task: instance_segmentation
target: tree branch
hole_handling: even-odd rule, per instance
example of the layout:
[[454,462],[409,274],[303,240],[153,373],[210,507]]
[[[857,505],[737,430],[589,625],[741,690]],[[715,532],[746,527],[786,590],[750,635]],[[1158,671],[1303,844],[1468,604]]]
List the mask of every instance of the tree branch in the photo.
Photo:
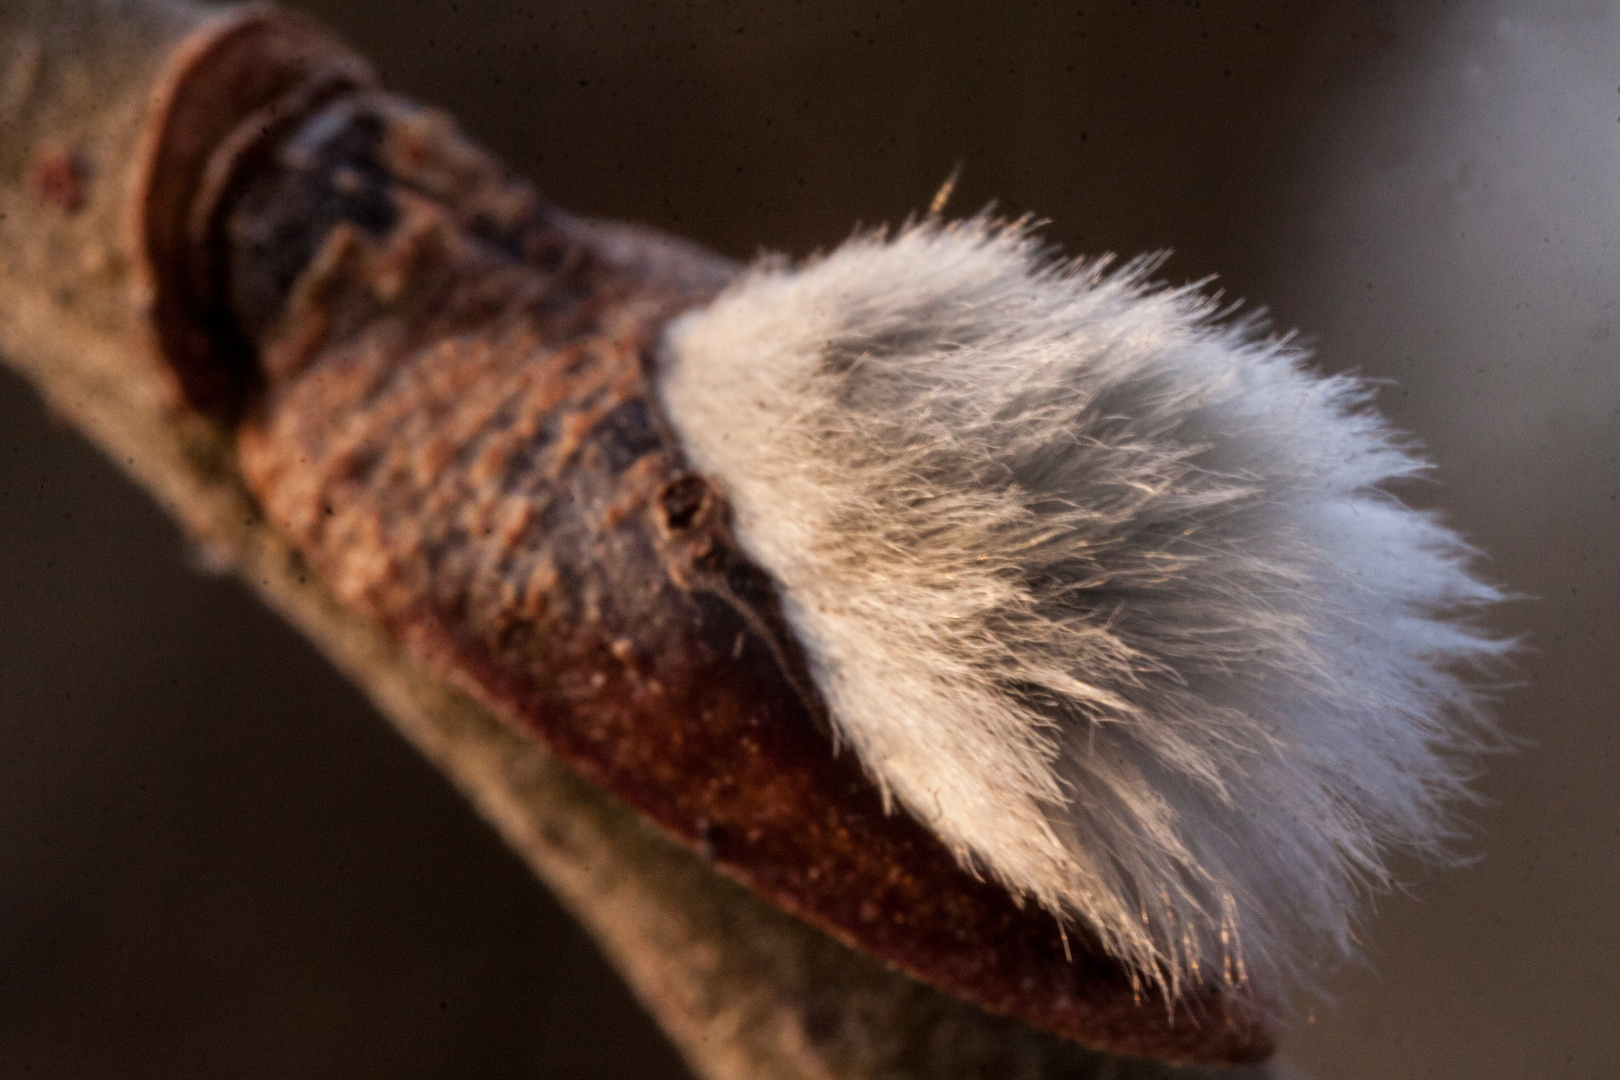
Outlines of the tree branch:
[[145,488],[215,560],[230,566],[367,693],[398,730],[442,770],[586,926],[699,1075],[716,1080],[857,1077],[1141,1077],[1174,1075],[1163,1065],[1110,1058],[968,1005],[889,970],[762,902],[558,762],[543,746],[412,664],[398,646],[333,598],[286,541],[271,529],[242,479],[232,427],[179,403],[147,318],[151,297],[132,229],[133,169],[155,122],[154,89],[176,55],[211,20],[230,15],[163,0],[8,1],[0,15],[0,355],[36,385],[46,401]]

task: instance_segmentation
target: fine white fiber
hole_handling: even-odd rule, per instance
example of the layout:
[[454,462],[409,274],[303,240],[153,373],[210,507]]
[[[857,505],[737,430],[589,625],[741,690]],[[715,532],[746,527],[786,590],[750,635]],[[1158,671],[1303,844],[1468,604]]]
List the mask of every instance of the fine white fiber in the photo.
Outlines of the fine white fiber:
[[836,730],[889,800],[925,823],[965,865],[1091,931],[1142,980],[1175,996],[1188,982],[1294,980],[1321,946],[1347,952],[1361,892],[1389,884],[1386,857],[1397,846],[1441,857],[1452,834],[1447,815],[1491,730],[1465,677],[1511,646],[1470,626],[1470,616],[1502,595],[1470,572],[1474,552],[1433,516],[1406,508],[1386,487],[1426,471],[1427,463],[1373,411],[1365,382],[1310,372],[1300,349],[1223,315],[1202,288],[1151,285],[1156,260],[1058,262],[1024,226],[983,217],[860,235],[799,267],[765,258],[712,304],[670,325],[660,354],[659,391],[691,461],[728,494],[741,548],[775,578],[786,618],[804,647]]

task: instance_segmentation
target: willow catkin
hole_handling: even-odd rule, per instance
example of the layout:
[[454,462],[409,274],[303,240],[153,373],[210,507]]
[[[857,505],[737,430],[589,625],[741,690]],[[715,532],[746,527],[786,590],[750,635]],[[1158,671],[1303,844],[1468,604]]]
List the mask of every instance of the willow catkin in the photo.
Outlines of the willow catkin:
[[1141,977],[1174,995],[1182,985],[1296,973],[1315,943],[1347,950],[1359,886],[1385,884],[1391,846],[1441,854],[1448,832],[1446,804],[1458,795],[1487,726],[1463,675],[1507,648],[1467,622],[1501,594],[1470,573],[1471,549],[1431,515],[1405,508],[1386,487],[1424,472],[1427,463],[1372,410],[1366,383],[1310,372],[1299,348],[1218,316],[1216,301],[1198,289],[1151,286],[1152,259],[1109,272],[1104,262],[1056,262],[1024,228],[983,217],[947,225],[932,217],[889,236],[865,233],[797,269],[770,260],[668,331],[659,388],[689,456],[732,500],[741,548],[773,576],[841,738],[887,797],[926,825],[966,864],[1094,932]]

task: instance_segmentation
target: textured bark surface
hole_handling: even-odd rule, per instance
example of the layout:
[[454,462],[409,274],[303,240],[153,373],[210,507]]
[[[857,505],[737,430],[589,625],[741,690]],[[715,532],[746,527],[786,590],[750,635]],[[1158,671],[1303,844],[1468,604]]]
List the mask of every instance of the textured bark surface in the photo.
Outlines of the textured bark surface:
[[[1162,1075],[1164,1067],[1110,1059],[973,1008],[900,976],[751,897],[558,762],[553,755],[435,677],[322,586],[305,561],[269,524],[238,472],[234,433],[225,424],[180,403],[148,331],[152,296],[137,273],[137,240],[130,220],[131,172],[164,61],[203,20],[195,9],[160,3],[15,4],[0,8],[0,36],[7,48],[0,92],[0,353],[39,386],[53,406],[142,482],[220,562],[228,562],[367,690],[400,729],[450,776],[583,920],[700,1073],[710,1076],[1047,1076]],[[631,265],[668,264],[669,247],[617,230],[599,240]],[[651,692],[638,649],[609,647],[631,694]]]
[[439,206],[406,195],[383,240],[340,222],[303,277],[263,356],[271,383],[243,430],[244,472],[271,521],[291,538],[342,601],[382,625],[416,657],[519,725],[536,731],[572,766],[635,806],[735,878],[840,937],[962,996],[1109,1050],[1223,1061],[1253,1054],[1266,1037],[1246,1015],[1214,996],[1172,1009],[1136,998],[1124,973],[1076,932],[1067,947],[1049,916],[966,874],[928,832],[906,815],[890,814],[849,755],[837,759],[815,722],[808,678],[776,613],[769,583],[734,550],[722,495],[686,469],[647,382],[653,344],[664,320],[708,294],[613,261],[587,236],[554,245],[555,265],[541,273],[459,233]]

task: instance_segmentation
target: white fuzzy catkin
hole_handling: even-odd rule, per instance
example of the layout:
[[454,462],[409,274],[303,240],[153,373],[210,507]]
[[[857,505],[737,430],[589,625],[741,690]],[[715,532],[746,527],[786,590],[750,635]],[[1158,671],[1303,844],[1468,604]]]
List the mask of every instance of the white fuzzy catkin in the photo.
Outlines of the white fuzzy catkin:
[[1431,515],[1406,508],[1383,487],[1428,467],[1371,409],[1364,382],[1308,372],[1299,349],[1226,320],[1201,289],[1150,286],[1151,259],[1107,273],[1104,262],[1056,263],[1025,228],[981,218],[860,236],[798,268],[766,259],[712,304],[669,327],[660,361],[660,394],[693,463],[728,493],[740,546],[773,576],[835,726],[886,796],[934,831],[958,858],[1067,920],[1080,919],[1141,978],[1174,994],[1190,979],[1238,984],[1298,972],[1301,952],[1324,939],[1347,951],[1359,889],[1388,883],[1384,852],[1394,844],[1438,854],[1449,835],[1443,805],[1463,791],[1469,753],[1488,730],[1460,673],[1508,648],[1457,619],[1501,596],[1468,572],[1472,551]]

